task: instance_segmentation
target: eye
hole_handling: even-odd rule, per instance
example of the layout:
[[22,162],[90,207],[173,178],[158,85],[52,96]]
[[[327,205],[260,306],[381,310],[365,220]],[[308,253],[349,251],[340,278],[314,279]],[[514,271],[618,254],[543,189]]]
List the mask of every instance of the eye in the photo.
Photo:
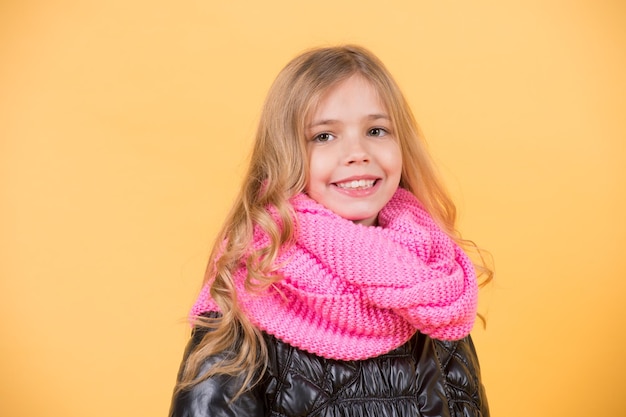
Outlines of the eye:
[[325,132],[321,133],[320,133],[315,136],[314,136],[312,140],[315,142],[324,143],[330,141],[334,139],[334,137],[332,134]]
[[387,129],[379,127],[377,127],[369,129],[368,134],[369,136],[380,137],[386,136],[389,133]]

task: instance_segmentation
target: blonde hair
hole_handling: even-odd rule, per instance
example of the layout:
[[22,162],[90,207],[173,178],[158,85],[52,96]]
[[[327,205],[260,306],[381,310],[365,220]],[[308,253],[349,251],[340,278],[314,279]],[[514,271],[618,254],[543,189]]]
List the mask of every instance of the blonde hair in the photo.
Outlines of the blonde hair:
[[[291,244],[294,237],[294,217],[287,199],[304,190],[308,173],[308,159],[305,144],[305,122],[324,93],[332,87],[354,75],[361,75],[374,86],[388,111],[401,148],[403,162],[400,186],[410,191],[418,198],[444,231],[465,247],[476,248],[472,243],[461,239],[455,228],[456,209],[434,167],[409,106],[398,86],[381,61],[369,51],[359,46],[348,45],[313,49],[301,54],[288,63],[271,86],[262,110],[249,167],[240,192],[217,238],[210,256],[204,283],[211,282],[210,293],[223,314],[217,318],[195,317],[195,326],[210,328],[198,346],[188,357],[177,389],[184,390],[203,380],[217,374],[239,375],[243,377],[242,392],[260,378],[267,362],[267,351],[261,332],[248,321],[237,305],[233,275],[243,257],[247,256],[248,274],[245,283],[247,290],[252,291],[267,287],[279,279],[274,273],[274,262],[281,246]],[[247,255],[254,226],[263,228],[270,238],[270,244],[261,250]],[[226,351],[225,359],[203,374],[198,374],[205,358]],[[491,271],[485,267],[482,258],[476,265],[479,271],[485,272],[487,281],[491,279]],[[274,207],[280,220],[275,220],[268,214],[267,207]]]

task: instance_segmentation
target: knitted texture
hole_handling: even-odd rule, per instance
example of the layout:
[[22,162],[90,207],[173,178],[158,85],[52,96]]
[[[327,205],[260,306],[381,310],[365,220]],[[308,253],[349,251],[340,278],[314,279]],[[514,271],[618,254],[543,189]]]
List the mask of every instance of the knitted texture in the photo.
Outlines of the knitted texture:
[[[233,274],[239,306],[254,325],[288,344],[324,357],[342,360],[355,360],[378,356],[402,345],[418,330],[436,339],[453,340],[465,337],[472,329],[477,309],[477,283],[473,265],[467,256],[449,236],[439,228],[417,199],[408,191],[400,188],[378,215],[379,226],[367,227],[342,218],[302,193],[290,199],[297,217],[296,243],[281,250],[276,263],[281,280],[263,292],[252,293],[245,290],[246,269],[244,264]],[[209,295],[210,280],[202,290],[191,312],[193,317],[218,308]],[[254,250],[266,246],[269,240],[260,228],[256,228],[252,244]]]

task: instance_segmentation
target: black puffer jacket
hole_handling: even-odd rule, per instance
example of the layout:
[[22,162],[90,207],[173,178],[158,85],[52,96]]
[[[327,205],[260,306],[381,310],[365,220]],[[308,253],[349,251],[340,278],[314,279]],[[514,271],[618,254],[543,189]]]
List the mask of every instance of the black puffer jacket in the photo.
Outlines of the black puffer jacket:
[[[361,361],[341,361],[326,359],[295,348],[267,335],[266,340],[269,352],[269,365],[260,384],[231,402],[233,395],[241,385],[239,379],[221,375],[197,384],[189,391],[174,395],[169,417],[266,417],[294,417],[299,416],[334,417],[368,416],[385,417],[424,416],[489,417],[487,402],[481,381],[477,356],[470,337],[454,342],[441,342],[418,333],[404,345],[384,355]],[[187,346],[185,359],[202,338],[206,330],[196,330]],[[211,357],[202,368],[207,369],[220,360],[220,357]]]

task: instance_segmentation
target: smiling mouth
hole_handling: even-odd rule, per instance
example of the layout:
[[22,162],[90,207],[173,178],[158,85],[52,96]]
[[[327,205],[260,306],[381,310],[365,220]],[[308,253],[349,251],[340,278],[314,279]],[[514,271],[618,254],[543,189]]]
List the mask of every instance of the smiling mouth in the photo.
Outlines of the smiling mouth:
[[368,180],[362,179],[360,180],[356,180],[338,183],[336,183],[336,187],[346,190],[360,190],[367,189],[373,187],[377,180]]

